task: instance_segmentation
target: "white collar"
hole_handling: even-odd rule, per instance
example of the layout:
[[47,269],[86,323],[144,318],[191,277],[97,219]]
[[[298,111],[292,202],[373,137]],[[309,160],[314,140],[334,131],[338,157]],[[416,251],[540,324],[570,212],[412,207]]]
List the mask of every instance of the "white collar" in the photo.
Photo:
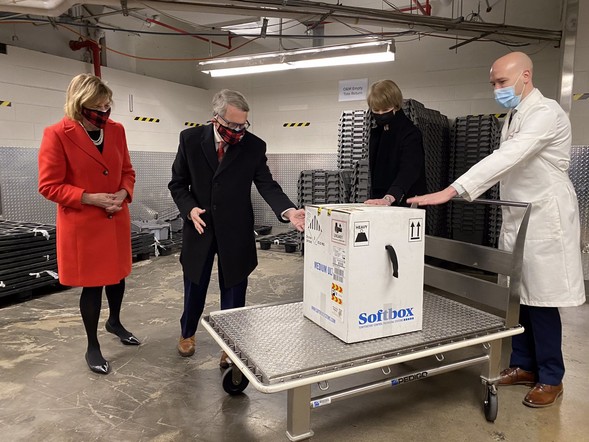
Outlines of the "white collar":
[[216,126],[212,123],[213,128],[215,143],[217,145],[222,141],[223,141],[217,130]]

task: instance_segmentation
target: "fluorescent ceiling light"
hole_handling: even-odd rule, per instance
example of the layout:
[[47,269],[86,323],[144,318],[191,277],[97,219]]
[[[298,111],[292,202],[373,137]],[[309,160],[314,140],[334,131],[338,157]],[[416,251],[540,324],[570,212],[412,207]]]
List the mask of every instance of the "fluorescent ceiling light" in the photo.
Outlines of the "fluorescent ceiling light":
[[199,63],[199,69],[204,73],[209,73],[212,77],[216,77],[278,71],[305,68],[361,64],[393,61],[395,57],[393,40],[343,45],[317,47],[244,56],[222,58],[204,61]]

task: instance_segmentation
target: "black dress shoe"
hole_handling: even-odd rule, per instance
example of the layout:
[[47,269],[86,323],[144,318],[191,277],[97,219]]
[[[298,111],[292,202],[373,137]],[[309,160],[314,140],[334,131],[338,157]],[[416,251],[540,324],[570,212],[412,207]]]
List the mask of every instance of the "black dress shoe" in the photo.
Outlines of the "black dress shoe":
[[122,343],[125,345],[134,345],[136,346],[141,344],[141,343],[134,335],[130,333],[129,336],[120,336],[117,332],[110,324],[107,320],[105,326],[106,330],[111,333],[117,335]]
[[101,365],[92,365],[89,361],[87,352],[85,355],[85,359],[90,370],[95,373],[100,374],[107,375],[110,371],[110,366],[107,360],[105,363]]

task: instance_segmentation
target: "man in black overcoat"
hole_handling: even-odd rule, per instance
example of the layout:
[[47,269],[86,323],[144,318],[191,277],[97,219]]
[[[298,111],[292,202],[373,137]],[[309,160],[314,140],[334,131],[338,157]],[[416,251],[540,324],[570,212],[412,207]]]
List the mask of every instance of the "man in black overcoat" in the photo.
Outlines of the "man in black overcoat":
[[[168,187],[185,223],[180,261],[182,265],[184,277],[184,309],[181,319],[181,335],[178,345],[178,352],[183,356],[191,356],[195,350],[195,334],[200,317],[203,311],[215,255],[217,255],[222,310],[245,306],[245,296],[249,274],[257,267],[257,260],[254,229],[254,215],[250,196],[252,182],[281,222],[291,222],[297,230],[302,231],[304,227],[304,209],[298,209],[273,178],[267,164],[266,143],[247,130],[249,106],[244,96],[238,92],[225,89],[217,93],[213,99],[213,117],[211,124],[181,131],[178,151],[172,167],[172,178]],[[227,356],[223,354],[220,365],[224,367],[228,365]]]

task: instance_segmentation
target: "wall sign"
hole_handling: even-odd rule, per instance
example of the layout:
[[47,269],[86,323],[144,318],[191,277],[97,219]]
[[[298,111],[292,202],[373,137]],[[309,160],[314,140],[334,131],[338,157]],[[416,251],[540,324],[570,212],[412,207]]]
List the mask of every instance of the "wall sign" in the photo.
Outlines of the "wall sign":
[[343,80],[339,81],[339,101],[353,101],[366,100],[368,85],[368,78],[363,79]]

